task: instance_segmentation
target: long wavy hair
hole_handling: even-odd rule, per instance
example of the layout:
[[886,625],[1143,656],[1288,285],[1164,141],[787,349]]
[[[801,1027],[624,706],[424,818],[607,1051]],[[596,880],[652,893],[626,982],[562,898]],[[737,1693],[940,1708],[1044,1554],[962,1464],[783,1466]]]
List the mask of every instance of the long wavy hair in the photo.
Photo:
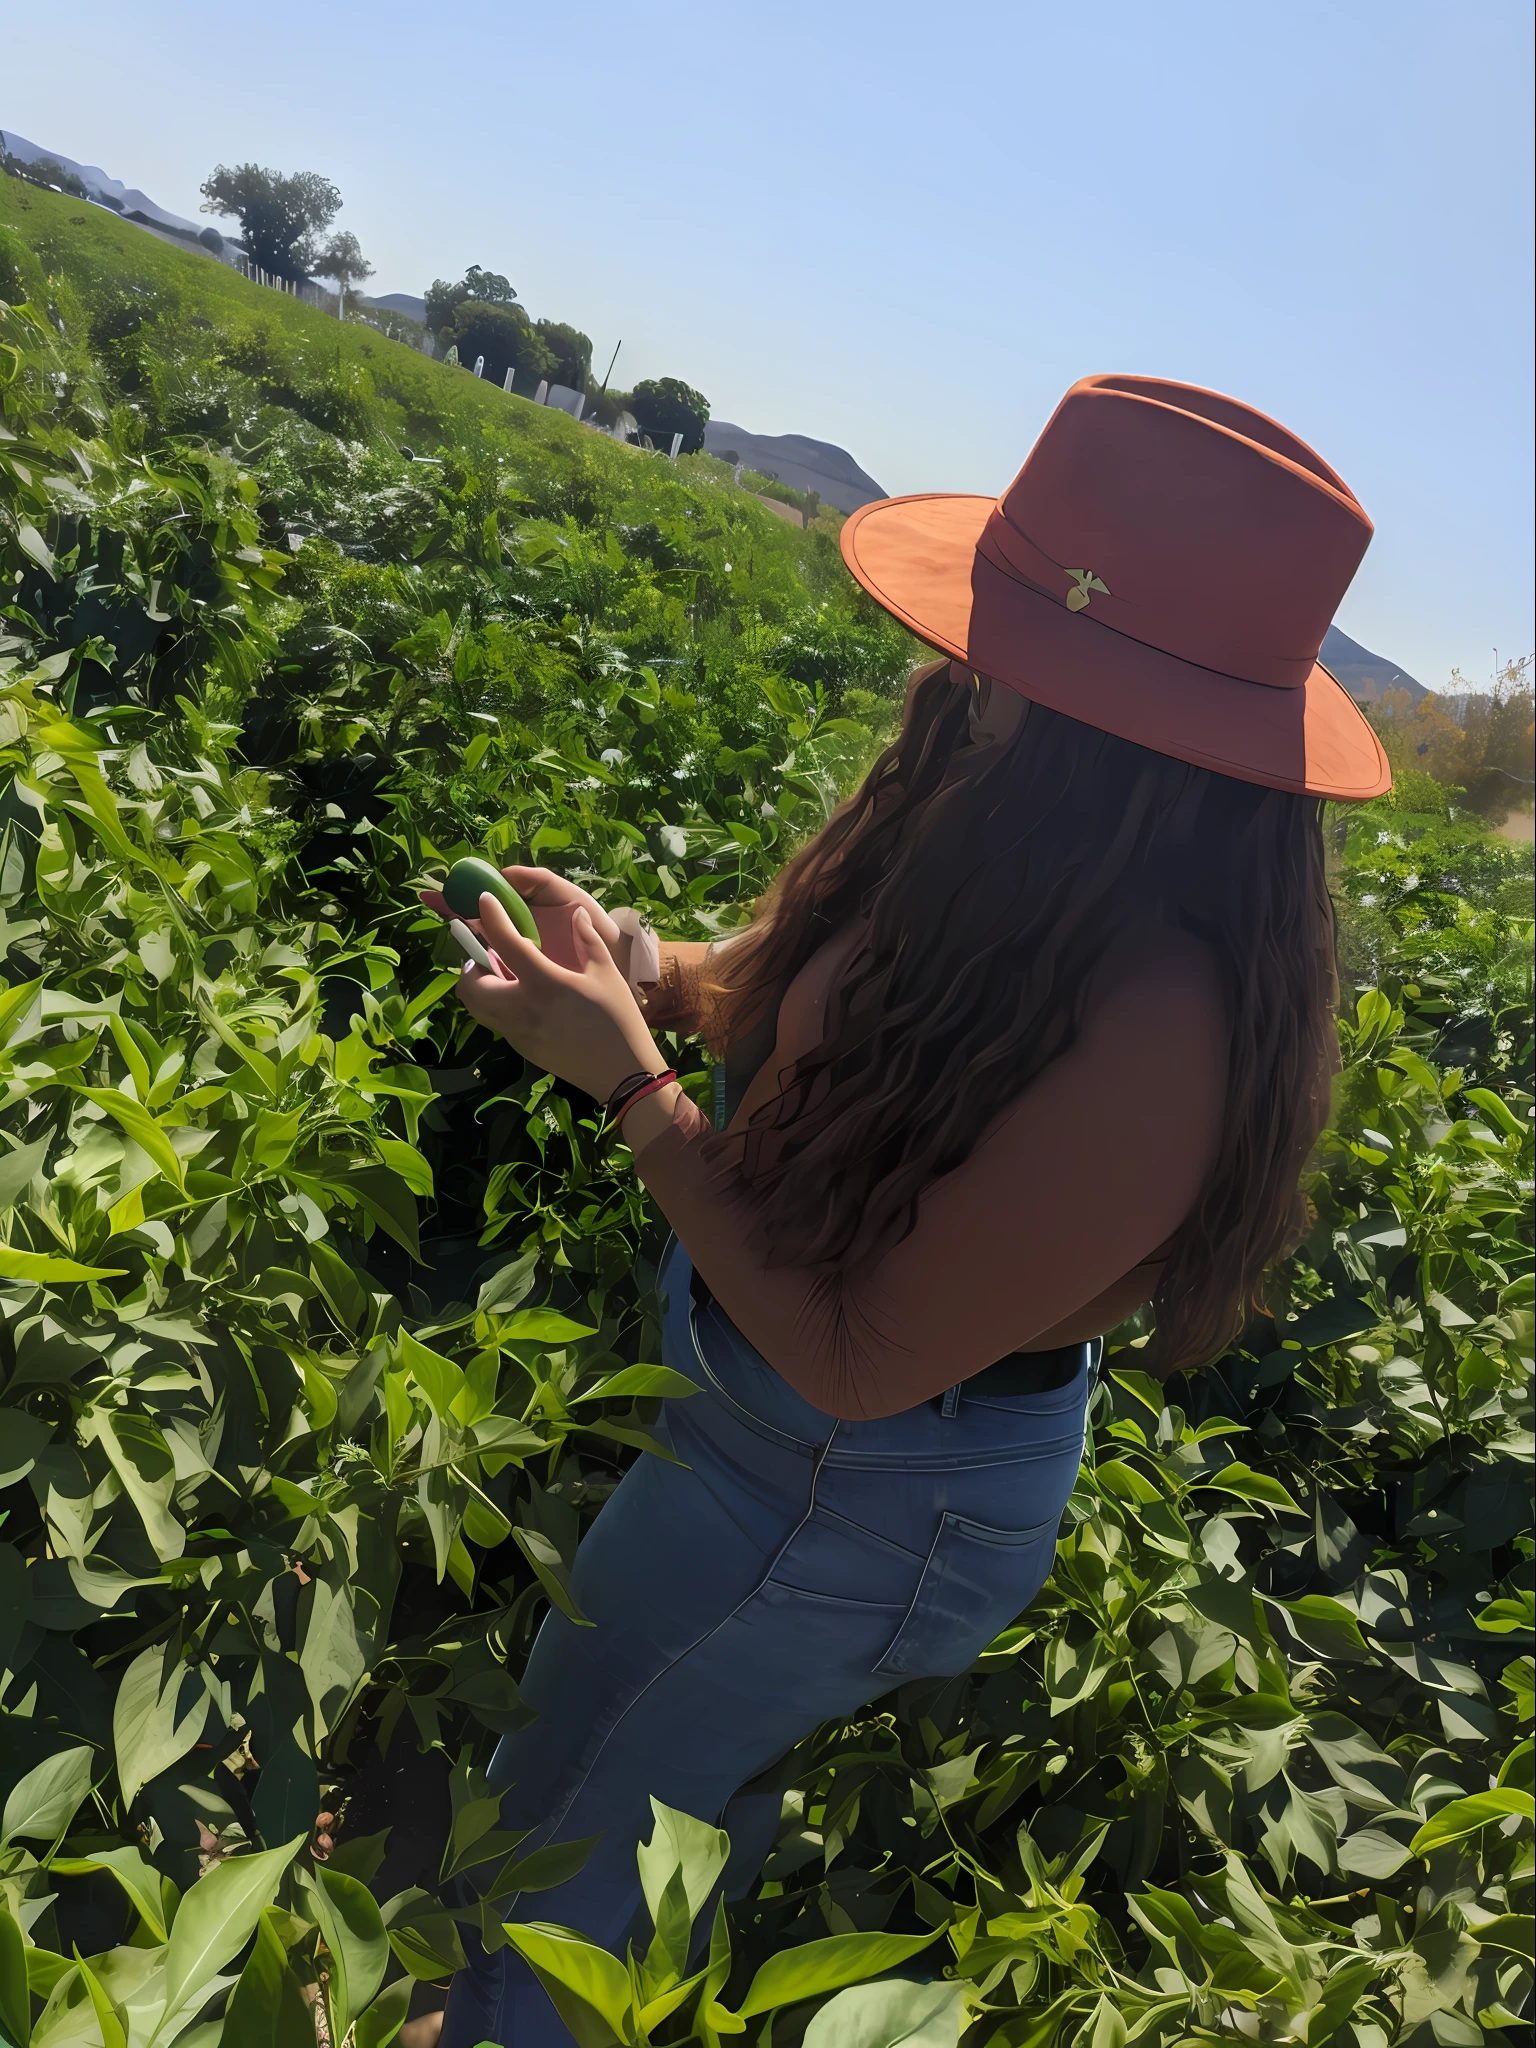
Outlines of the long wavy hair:
[[921,1191],[963,1161],[1003,1109],[1075,1041],[1095,967],[1131,923],[1152,916],[1178,922],[1213,948],[1223,970],[1232,1029],[1220,1150],[1194,1207],[1163,1253],[1148,1363],[1163,1374],[1208,1361],[1228,1346],[1261,1297],[1264,1274],[1306,1229],[1299,1176],[1325,1121],[1336,1054],[1334,935],[1318,800],[1262,788],[1167,758],[1034,703],[1007,740],[970,745],[970,674],[944,661],[914,676],[903,728],[855,793],[781,871],[743,935],[712,954],[702,992],[706,1037],[718,1055],[764,1026],[787,983],[831,935],[863,917],[867,929],[827,1005],[823,1041],[778,1075],[779,1089],[741,1132],[710,1141],[717,1156],[737,1162],[766,1200],[760,1247],[768,1262],[837,1269],[878,1258],[911,1231]]

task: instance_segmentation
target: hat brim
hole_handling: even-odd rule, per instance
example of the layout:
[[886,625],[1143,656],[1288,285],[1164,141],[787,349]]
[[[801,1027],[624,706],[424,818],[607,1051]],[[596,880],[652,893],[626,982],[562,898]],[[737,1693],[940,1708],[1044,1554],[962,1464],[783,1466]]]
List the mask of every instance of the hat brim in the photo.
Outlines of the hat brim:
[[841,528],[842,555],[866,592],[922,640],[1038,703],[1154,751],[1246,782],[1337,800],[1358,801],[1381,795],[1391,786],[1391,771],[1378,739],[1355,702],[1320,662],[1299,688],[1270,687],[1219,674],[1128,637],[1004,574],[977,546],[996,501],[967,495],[927,494],[875,501],[856,510]]

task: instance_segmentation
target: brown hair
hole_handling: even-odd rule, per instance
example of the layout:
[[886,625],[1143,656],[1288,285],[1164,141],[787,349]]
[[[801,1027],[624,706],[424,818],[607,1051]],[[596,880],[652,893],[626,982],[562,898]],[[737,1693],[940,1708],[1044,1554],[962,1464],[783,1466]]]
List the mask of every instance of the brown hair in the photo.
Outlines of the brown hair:
[[1199,1199],[1167,1248],[1155,1299],[1157,1371],[1205,1363],[1234,1338],[1270,1264],[1292,1246],[1306,1225],[1298,1177],[1325,1120],[1334,1055],[1334,938],[1317,799],[1269,790],[1161,756],[1034,703],[1008,740],[967,746],[970,675],[944,662],[915,676],[903,729],[854,794],[780,873],[743,936],[712,954],[703,995],[712,1049],[726,1051],[769,1014],[782,989],[832,933],[865,916],[868,930],[828,1003],[823,1041],[779,1076],[780,1090],[740,1135],[710,1141],[723,1154],[733,1150],[766,1202],[761,1247],[770,1264],[849,1265],[879,1257],[909,1232],[923,1188],[964,1161],[986,1128],[1077,1036],[1094,967],[1135,918],[1175,918],[1214,948],[1225,977],[1233,1035],[1220,1151]]

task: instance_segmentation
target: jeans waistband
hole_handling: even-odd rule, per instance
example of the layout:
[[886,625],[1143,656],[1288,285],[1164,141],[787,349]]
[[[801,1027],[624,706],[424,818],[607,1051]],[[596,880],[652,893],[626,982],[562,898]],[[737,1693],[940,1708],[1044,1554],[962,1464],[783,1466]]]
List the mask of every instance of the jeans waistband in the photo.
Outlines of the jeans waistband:
[[[1095,1370],[1103,1340],[1096,1339],[1036,1352],[1017,1352],[1009,1354],[934,1398],[945,1414],[953,1414],[957,1397],[1003,1399],[1026,1397],[1052,1392],[1069,1386],[1087,1366]],[[705,1280],[696,1267],[692,1268],[688,1286],[695,1309],[713,1308],[719,1315],[724,1315]]]
[[804,1455],[836,1442],[833,1461],[963,1464],[976,1457],[1033,1459],[1061,1436],[1080,1435],[1097,1345],[1086,1344],[1039,1356],[1072,1365],[1069,1377],[1042,1390],[1011,1391],[983,1372],[948,1393],[905,1411],[867,1421],[838,1421],[806,1400],[765,1361],[701,1284],[699,1301],[693,1295],[691,1262],[682,1246],[675,1246],[663,1266],[666,1297],[667,1362],[695,1378],[732,1412],[738,1422],[763,1439]]

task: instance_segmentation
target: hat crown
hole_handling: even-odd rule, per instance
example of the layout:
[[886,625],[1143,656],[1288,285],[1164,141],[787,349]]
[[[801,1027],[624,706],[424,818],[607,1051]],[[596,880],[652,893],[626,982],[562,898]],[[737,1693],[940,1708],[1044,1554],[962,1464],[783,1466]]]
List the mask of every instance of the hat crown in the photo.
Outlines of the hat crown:
[[1369,543],[1373,526],[1348,487],[1308,446],[1267,416],[1220,394],[1152,378],[1096,375],[1070,389],[989,519],[977,545],[993,565],[1095,623],[1218,674],[1273,688],[1301,688],[1312,671],[1325,633]]

